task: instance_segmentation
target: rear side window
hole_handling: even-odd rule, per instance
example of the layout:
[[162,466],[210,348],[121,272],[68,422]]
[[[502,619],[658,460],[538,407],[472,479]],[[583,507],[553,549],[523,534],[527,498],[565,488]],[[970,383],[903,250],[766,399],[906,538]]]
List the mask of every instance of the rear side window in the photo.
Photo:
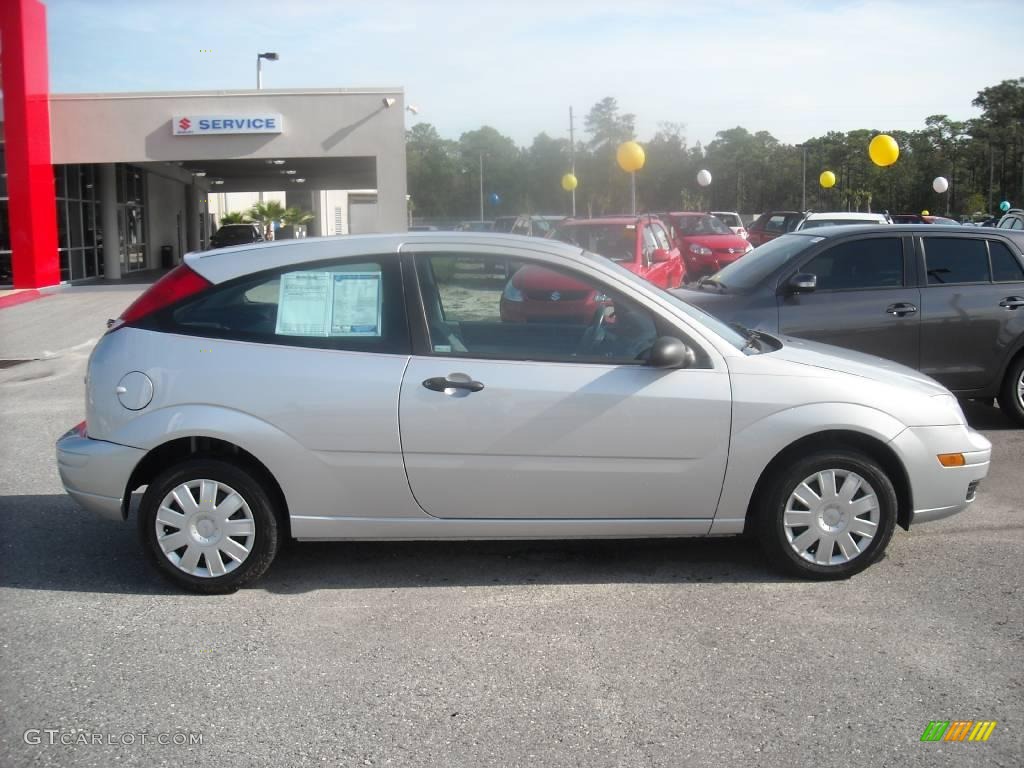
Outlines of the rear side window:
[[410,349],[399,266],[396,258],[385,258],[315,264],[276,270],[242,278],[214,287],[191,299],[157,314],[154,320],[155,329],[191,335],[293,346],[385,353],[408,353]]
[[901,287],[904,283],[904,265],[902,241],[898,238],[871,238],[839,244],[823,252],[804,265],[801,271],[817,275],[817,290],[857,290],[879,288]]
[[993,282],[1005,282],[1024,281],[1024,272],[1018,259],[1004,243],[997,241],[988,241],[991,259],[992,277]]
[[927,279],[929,285],[956,284],[983,282],[989,282],[989,267],[988,254],[985,241],[978,239],[943,237],[923,237]]

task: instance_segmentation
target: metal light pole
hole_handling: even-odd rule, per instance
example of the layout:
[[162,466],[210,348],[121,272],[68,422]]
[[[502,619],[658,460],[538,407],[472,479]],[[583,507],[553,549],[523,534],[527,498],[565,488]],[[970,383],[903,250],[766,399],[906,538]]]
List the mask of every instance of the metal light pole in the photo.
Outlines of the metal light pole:
[[806,143],[795,145],[802,149],[802,194],[801,211],[807,211],[806,200],[806,165],[807,147]]
[[[570,132],[570,149],[571,171],[572,175],[575,176],[575,155],[574,132],[573,107],[569,106]],[[575,186],[571,191],[571,202],[572,206],[571,211],[572,216],[576,217],[576,205]]]
[[481,150],[479,154],[479,199],[480,221],[485,221],[484,212],[484,192],[483,169],[483,160],[484,154]]
[[262,60],[266,59],[271,61],[275,61],[279,60],[279,53],[274,52],[257,53],[257,83],[256,87],[259,91],[262,87]]

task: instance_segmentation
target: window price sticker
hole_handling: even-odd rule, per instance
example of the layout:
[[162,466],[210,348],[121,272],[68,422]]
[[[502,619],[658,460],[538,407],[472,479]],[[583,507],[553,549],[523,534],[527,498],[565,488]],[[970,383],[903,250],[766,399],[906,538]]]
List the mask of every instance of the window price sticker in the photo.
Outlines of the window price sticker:
[[381,337],[382,293],[381,289],[382,277],[381,272],[295,272],[282,275],[280,282],[277,319],[275,331],[277,335],[328,337]]

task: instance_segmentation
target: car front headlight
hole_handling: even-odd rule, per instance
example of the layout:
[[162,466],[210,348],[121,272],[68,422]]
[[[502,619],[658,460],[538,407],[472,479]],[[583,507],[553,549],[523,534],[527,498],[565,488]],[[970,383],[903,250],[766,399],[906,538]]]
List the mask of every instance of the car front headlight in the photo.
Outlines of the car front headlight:
[[708,247],[696,244],[690,244],[688,249],[690,253],[701,256],[708,256],[712,255],[712,250]]
[[524,296],[521,290],[516,287],[510,280],[506,285],[502,295],[504,299],[511,302],[524,302]]

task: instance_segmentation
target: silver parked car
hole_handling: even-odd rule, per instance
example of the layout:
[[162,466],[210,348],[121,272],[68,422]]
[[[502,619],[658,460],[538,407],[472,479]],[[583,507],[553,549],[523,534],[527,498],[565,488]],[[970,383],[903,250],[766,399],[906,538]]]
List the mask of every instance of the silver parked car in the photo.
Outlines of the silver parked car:
[[968,427],[955,397],[928,377],[895,363],[815,343],[737,331],[605,259],[556,241],[505,235],[439,232],[288,241],[193,254],[140,297],[110,328],[91,354],[87,379],[87,419],[58,440],[57,455],[63,484],[80,506],[116,520],[127,518],[133,492],[145,486],[137,515],[142,544],[160,570],[179,584],[201,592],[230,592],[266,571],[282,539],[339,540],[705,536],[755,532],[770,560],[790,572],[813,579],[848,578],[879,558],[895,529],[963,511],[990,467],[990,442]]

